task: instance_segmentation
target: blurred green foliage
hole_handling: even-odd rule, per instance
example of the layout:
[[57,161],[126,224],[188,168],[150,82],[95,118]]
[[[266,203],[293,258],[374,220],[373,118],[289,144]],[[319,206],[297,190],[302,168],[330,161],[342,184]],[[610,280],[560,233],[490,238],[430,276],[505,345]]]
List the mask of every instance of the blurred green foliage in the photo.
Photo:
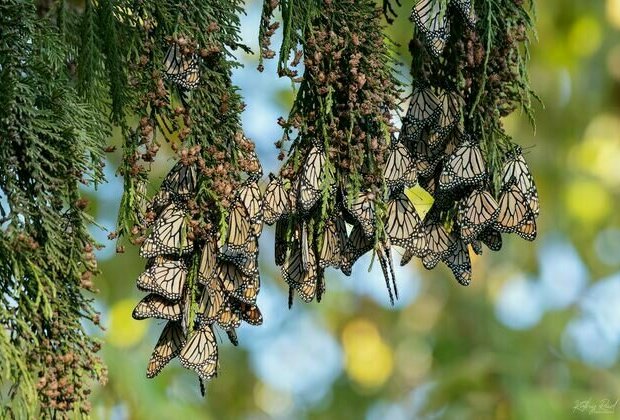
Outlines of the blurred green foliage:
[[[427,272],[420,266],[410,266],[410,275],[399,275],[399,281],[416,283],[417,294],[411,303],[392,309],[365,295],[353,294],[351,289],[382,280],[378,271],[348,279],[327,277],[328,293],[321,304],[297,305],[290,311],[270,311],[268,306],[286,307],[283,283],[268,251],[261,253],[264,287],[258,302],[266,314],[263,327],[242,327],[240,338],[243,348],[222,348],[220,376],[208,385],[206,399],[200,398],[196,379],[175,362],[154,380],[147,380],[143,371],[161,326],[134,321],[129,314],[139,295],[134,282],[142,267],[135,248],[102,261],[98,300],[106,328],[103,355],[109,367],[109,383],[94,394],[94,416],[101,418],[417,418],[434,413],[438,418],[525,419],[618,418],[620,407],[613,414],[591,413],[574,408],[580,400],[620,399],[620,370],[617,363],[598,366],[567,351],[565,326],[581,313],[578,299],[559,310],[547,310],[540,320],[524,328],[511,329],[497,319],[497,305],[506,284],[517,275],[539,276],[543,262],[537,255],[550,237],[559,237],[576,248],[575,259],[582,260],[592,283],[620,270],[619,217],[615,205],[620,195],[620,44],[620,0],[589,2],[570,0],[537,1],[537,41],[532,45],[531,82],[544,103],[536,108],[537,127],[535,132],[524,115],[513,115],[504,122],[507,130],[525,150],[540,191],[541,211],[538,240],[533,245],[514,237],[506,238],[501,253],[483,255],[474,261],[474,282],[468,289],[457,285],[446,268]],[[298,371],[287,371],[302,354],[320,365],[328,358],[318,341],[309,356],[301,343],[284,349],[281,364],[269,365],[268,372],[260,364],[266,352],[273,351],[283,329],[294,330],[308,318],[316,328],[328,334],[340,353],[334,364],[336,378],[316,382],[302,395],[276,378]],[[247,65],[234,74],[238,85],[259,85],[257,103],[270,102],[276,113],[258,127],[244,127],[259,146],[259,155],[268,168],[276,166],[275,117],[285,115],[292,96],[289,84],[276,83],[275,72],[256,73],[257,56],[243,57]],[[388,34],[399,46],[400,62],[410,63],[406,48],[413,29],[407,18],[412,2],[406,0]],[[257,36],[260,5],[249,1],[243,36]],[[113,218],[119,195],[111,194],[111,199],[97,204],[97,217]],[[534,290],[523,302],[523,311],[529,311],[528,302],[547,298]],[[250,104],[245,117],[252,122],[251,113],[257,111],[245,90],[241,90]],[[555,281],[561,290],[564,279],[561,269]],[[271,232],[262,241],[264,249],[271,246]],[[404,64],[402,74],[409,74]]]

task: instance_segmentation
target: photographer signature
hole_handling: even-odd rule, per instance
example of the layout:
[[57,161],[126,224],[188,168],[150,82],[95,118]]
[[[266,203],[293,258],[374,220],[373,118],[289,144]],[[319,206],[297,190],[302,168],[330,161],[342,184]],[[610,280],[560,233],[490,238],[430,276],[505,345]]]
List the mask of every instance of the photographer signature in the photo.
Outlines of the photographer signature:
[[576,400],[573,408],[573,412],[577,412],[589,414],[613,414],[615,411],[619,400],[617,399],[614,401],[607,399],[594,400],[590,398],[585,400]]

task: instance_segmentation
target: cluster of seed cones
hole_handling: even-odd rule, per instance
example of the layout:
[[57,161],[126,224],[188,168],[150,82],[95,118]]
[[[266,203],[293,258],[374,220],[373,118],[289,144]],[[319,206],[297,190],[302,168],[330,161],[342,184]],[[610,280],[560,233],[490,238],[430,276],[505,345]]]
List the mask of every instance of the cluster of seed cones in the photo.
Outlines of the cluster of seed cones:
[[150,203],[146,217],[150,232],[142,244],[140,251],[141,256],[149,259],[146,268],[137,281],[138,289],[149,293],[133,310],[134,319],[156,318],[167,321],[148,364],[147,377],[152,378],[171,360],[178,356],[183,367],[196,371],[202,381],[217,375],[218,349],[214,330],[216,326],[225,331],[233,344],[237,345],[236,330],[243,321],[255,326],[262,324],[262,316],[255,302],[260,286],[257,239],[262,227],[262,201],[257,183],[260,173],[253,174],[242,181],[227,210],[227,228],[225,236],[220,233],[213,220],[204,221],[212,214],[200,211],[195,199],[204,176],[196,164],[180,161],[172,169],[164,180],[160,191]]

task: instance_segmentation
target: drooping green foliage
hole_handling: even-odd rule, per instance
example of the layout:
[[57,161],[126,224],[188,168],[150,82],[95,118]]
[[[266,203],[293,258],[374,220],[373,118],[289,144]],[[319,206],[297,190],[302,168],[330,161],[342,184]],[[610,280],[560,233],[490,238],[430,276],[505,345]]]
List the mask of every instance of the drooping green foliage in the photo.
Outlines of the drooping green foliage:
[[[92,278],[98,272],[93,252],[97,246],[87,229],[92,221],[85,211],[89,204],[80,191],[80,185],[95,185],[103,181],[103,146],[109,131],[105,116],[87,100],[89,95],[79,95],[71,60],[77,45],[63,43],[63,34],[50,16],[38,15],[34,3],[29,1],[12,0],[0,3],[0,215],[1,219],[0,242],[0,355],[3,416],[19,418],[59,415],[68,411],[88,413],[90,388],[92,380],[105,381],[106,372],[96,354],[100,343],[85,331],[84,320],[99,324],[99,317],[84,292],[94,290]],[[85,60],[82,66],[93,66],[93,61]]]
[[[350,275],[353,263],[362,255],[371,250],[376,251],[390,289],[390,247],[383,223],[388,196],[384,180],[384,173],[388,147],[393,129],[390,112],[396,109],[399,91],[388,44],[383,34],[381,12],[373,1],[280,1],[283,24],[283,39],[279,54],[278,71],[300,85],[288,119],[279,122],[284,129],[284,136],[278,143],[281,159],[288,157],[278,177],[273,178],[266,194],[267,203],[277,205],[276,185],[281,184],[287,201],[273,221],[277,221],[276,236],[276,263],[283,266],[283,274],[292,292],[296,289],[305,301],[320,299],[324,289],[323,270],[330,265]],[[265,1],[263,9],[261,41],[263,59],[272,57],[276,54],[269,49],[270,37],[279,25],[270,22],[274,2]],[[355,227],[350,236],[346,231],[345,220]],[[303,61],[303,75],[296,68]]]
[[[263,173],[252,144],[241,132],[240,116],[243,106],[236,87],[231,83],[231,70],[237,64],[231,53],[235,48],[245,49],[238,38],[241,1],[230,1],[148,2],[137,4],[130,1],[119,4],[118,24],[128,26],[137,41],[129,57],[128,79],[132,94],[129,113],[138,116],[137,126],[124,126],[123,160],[120,170],[126,184],[119,214],[119,235],[130,237],[133,243],[141,245],[141,255],[149,261],[137,284],[139,289],[150,293],[136,307],[132,315],[137,319],[160,318],[168,320],[147,367],[147,377],[154,377],[174,357],[179,356],[181,364],[197,372],[201,382],[217,375],[218,347],[214,330],[216,326],[224,330],[233,344],[237,344],[236,329],[244,321],[254,325],[262,324],[262,316],[255,304],[260,285],[257,260],[259,235],[262,229],[262,197],[257,183]],[[159,163],[155,157],[165,141],[177,155],[177,162],[164,179],[157,194],[148,198],[147,189],[149,170]]]
[[503,0],[420,0],[415,2],[411,14],[415,29],[409,48],[412,56],[412,97],[398,139],[415,168],[417,183],[432,195],[432,207],[424,222],[426,245],[422,253],[406,252],[401,264],[406,264],[414,255],[420,257],[425,267],[432,270],[440,260],[449,266],[460,283],[468,286],[472,278],[469,249],[480,255],[483,243],[496,252],[502,247],[502,233],[515,233],[527,240],[534,240],[536,236],[536,221],[539,211],[537,189],[521,150],[504,131],[502,118],[520,109],[533,121],[529,83],[526,68],[529,38],[532,28],[530,15],[523,1]]

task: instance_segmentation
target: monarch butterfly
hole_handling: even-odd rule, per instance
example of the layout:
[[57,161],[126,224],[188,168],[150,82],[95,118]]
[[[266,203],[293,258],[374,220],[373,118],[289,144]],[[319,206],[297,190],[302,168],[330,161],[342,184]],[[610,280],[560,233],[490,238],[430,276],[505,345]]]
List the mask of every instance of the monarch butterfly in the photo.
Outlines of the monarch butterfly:
[[342,272],[347,276],[351,275],[352,266],[360,257],[373,248],[373,241],[367,238],[360,224],[356,224],[353,228],[347,242],[344,253],[342,258],[341,267]]
[[213,323],[219,316],[223,310],[228,300],[228,296],[220,289],[219,285],[214,285],[203,286],[203,288],[199,302],[198,311],[200,321],[204,323]]
[[343,254],[347,239],[346,225],[343,219],[337,215],[336,215],[329,218],[326,222],[322,236],[321,250],[319,256],[319,268],[325,268],[330,265],[335,268],[339,268],[341,263],[342,254]]
[[263,317],[261,312],[259,308],[255,305],[242,302],[235,302],[236,309],[239,313],[242,321],[244,321],[251,325],[258,326],[263,323]]
[[247,276],[243,274],[235,264],[223,261],[220,261],[218,265],[217,277],[223,289],[231,293],[239,289],[247,280]]
[[425,141],[420,140],[415,143],[415,148],[413,153],[414,159],[416,163],[416,167],[419,177],[427,178],[433,175],[441,158],[441,154],[435,154],[430,150]]
[[511,233],[516,231],[530,219],[534,219],[532,211],[529,207],[524,195],[513,181],[509,184],[504,186],[499,201],[499,212],[495,226],[500,232]]
[[[311,302],[314,298],[316,294],[317,278],[315,255],[312,249],[308,249],[308,267],[305,271],[302,264],[301,249],[301,244],[294,242],[291,251],[287,257],[282,270],[284,280],[288,283],[291,290],[296,290],[304,302]],[[289,300],[289,308],[292,302]]]
[[217,255],[222,259],[220,260],[233,264],[240,269],[241,272],[246,275],[253,275],[257,270],[258,242],[257,235],[251,234],[248,238],[244,249],[232,248],[227,244],[221,247]]
[[[442,257],[446,255],[454,242],[454,238],[448,233],[440,222],[429,219],[424,225],[424,229],[426,244],[426,249],[416,256],[421,257],[424,267],[429,270],[434,268]],[[401,262],[401,266],[406,265],[415,254],[410,250],[407,250],[403,255]]]
[[137,281],[137,285],[140,290],[151,292],[162,296],[171,301],[178,301],[181,297],[187,274],[187,268],[182,261],[166,260],[159,257],[155,264],[150,267],[140,275]]
[[248,181],[252,182],[257,181],[261,179],[263,175],[263,169],[257,154],[253,145],[249,147],[246,145],[251,144],[249,139],[242,136],[244,145],[240,145],[236,150],[240,161],[243,161],[244,163],[243,167],[248,174]]
[[164,319],[172,321],[177,321],[181,319],[182,315],[182,309],[180,304],[171,302],[160,296],[152,293],[143,298],[133,310],[132,317],[137,320],[140,320],[148,318],[155,318]]
[[446,157],[452,155],[459,145],[463,136],[462,132],[461,132],[458,127],[451,132],[446,143],[443,153]]
[[535,240],[537,235],[537,228],[535,219],[533,214],[530,214],[530,216],[526,218],[525,222],[517,228],[516,233],[521,237],[526,240],[531,241]]
[[415,133],[431,122],[436,116],[439,104],[438,100],[430,87],[416,86],[413,91],[411,100],[407,112],[403,121],[403,125],[412,126]]
[[245,303],[252,304],[256,302],[257,295],[260,289],[260,276],[257,270],[256,274],[247,277],[245,282],[230,295]]
[[459,239],[455,243],[451,248],[446,256],[445,255],[442,259],[445,263],[452,271],[457,281],[462,285],[466,286],[471,283],[471,262],[467,245],[464,241]]
[[182,304],[181,302],[182,311],[181,326],[185,336],[189,330],[190,324],[192,320],[192,306],[194,302],[194,293],[189,291],[184,294],[184,298]]
[[517,146],[513,152],[509,153],[503,167],[502,176],[502,181],[504,184],[508,184],[514,179],[518,188],[524,195],[528,203],[529,208],[532,210],[534,217],[538,217],[539,213],[539,200],[536,186],[527,164],[522,154],[521,148]]
[[221,328],[225,330],[229,330],[237,328],[241,325],[241,313],[230,301],[225,304],[216,321]]
[[474,8],[472,7],[471,0],[451,0],[451,3],[456,6],[457,10],[458,10],[465,21],[466,24],[472,28],[474,28],[477,22],[477,17]]
[[428,177],[420,177],[419,180],[419,185],[425,190],[432,196],[435,197],[435,201],[437,198],[437,193],[436,195],[437,187],[437,181],[436,176],[432,176]]
[[448,159],[443,168],[439,178],[439,186],[441,190],[451,190],[463,186],[476,186],[484,181],[486,174],[486,169],[484,160],[479,146],[466,139],[454,152]]
[[482,243],[480,240],[476,239],[472,239],[469,243],[469,244],[476,255],[482,255],[483,251],[482,247]]
[[197,172],[194,164],[186,165],[179,161],[172,168],[162,183],[162,190],[168,192],[180,200],[185,201],[194,197],[197,184]]
[[307,225],[306,220],[302,220],[301,225],[301,232],[300,236],[298,231],[296,236],[299,235],[300,239],[301,250],[302,268],[304,271],[308,271],[309,257],[309,247],[308,238]]
[[173,197],[171,193],[167,191],[162,189],[156,195],[151,198],[146,207],[146,212],[153,212],[157,214],[161,213],[162,209],[169,205],[173,201]]
[[263,208],[264,212],[264,221],[269,225],[271,225],[278,221],[282,216],[288,213],[288,194],[281,179],[270,173],[270,181],[265,191]]
[[501,233],[492,227],[488,227],[480,233],[478,237],[487,247],[493,251],[499,251],[502,247],[502,240]]
[[200,78],[198,59],[196,55],[186,56],[181,53],[179,45],[175,43],[171,45],[168,49],[164,59],[164,72],[166,78],[176,84],[184,90],[190,90],[198,86]]
[[419,255],[426,247],[425,233],[420,219],[413,205],[407,196],[401,192],[396,198],[389,200],[387,207],[387,213],[388,217],[385,226],[386,232],[392,243],[411,251],[415,255]]
[[415,5],[412,11],[410,19],[413,20],[425,39],[431,52],[435,57],[439,57],[442,53],[450,33],[450,28],[446,9],[444,3],[434,0],[419,0]]
[[207,380],[215,376],[217,372],[218,352],[216,341],[211,325],[207,324],[202,324],[199,329],[193,332],[183,347],[179,355],[179,359],[183,367],[194,370],[202,380]]
[[276,223],[275,240],[275,261],[276,265],[280,266],[284,263],[288,249],[288,227],[289,221],[281,219]]
[[262,230],[263,210],[263,202],[260,190],[256,181],[243,183],[238,192],[238,198],[246,208],[252,227],[253,234],[260,236]]
[[384,175],[386,183],[390,188],[397,188],[403,185],[411,185],[415,184],[417,178],[416,169],[410,153],[406,147],[401,141],[392,143],[384,171]]
[[344,205],[349,215],[353,217],[354,223],[358,223],[361,227],[364,234],[368,239],[374,236],[375,226],[376,222],[375,217],[375,203],[374,205],[375,194],[371,192],[362,192],[351,203],[350,205]]
[[427,141],[429,147],[434,150],[445,140],[459,120],[461,105],[461,97],[455,92],[450,92],[446,90],[441,90],[439,98],[441,105],[437,123],[433,125],[432,132]]
[[146,374],[147,378],[154,378],[174,357],[178,356],[184,343],[183,331],[178,322],[167,322],[155,346],[148,364]]
[[473,190],[469,196],[460,203],[457,218],[460,227],[461,237],[464,241],[468,242],[476,238],[481,231],[496,220],[499,212],[499,207],[497,202],[488,191],[480,190]]
[[301,182],[300,177],[298,177],[291,181],[291,185],[288,191],[288,207],[289,214],[296,214],[298,211],[298,203],[300,186]]
[[206,284],[211,280],[216,272],[216,257],[217,253],[216,244],[212,238],[208,238],[203,247],[201,258],[198,271],[198,278],[201,283]]
[[233,252],[244,252],[251,237],[252,229],[248,211],[244,205],[236,199],[230,206],[228,218],[228,234],[226,242],[227,247]]
[[187,233],[188,227],[186,221],[187,216],[184,208],[173,202],[164,209],[158,218],[150,234],[143,243],[140,249],[140,255],[144,258],[152,258],[159,255],[185,255],[193,250],[193,243],[187,237]]
[[308,212],[316,203],[320,197],[321,191],[322,172],[326,159],[325,153],[322,147],[314,145],[311,149],[304,164],[301,175],[299,185],[298,201],[299,205],[304,212]]

